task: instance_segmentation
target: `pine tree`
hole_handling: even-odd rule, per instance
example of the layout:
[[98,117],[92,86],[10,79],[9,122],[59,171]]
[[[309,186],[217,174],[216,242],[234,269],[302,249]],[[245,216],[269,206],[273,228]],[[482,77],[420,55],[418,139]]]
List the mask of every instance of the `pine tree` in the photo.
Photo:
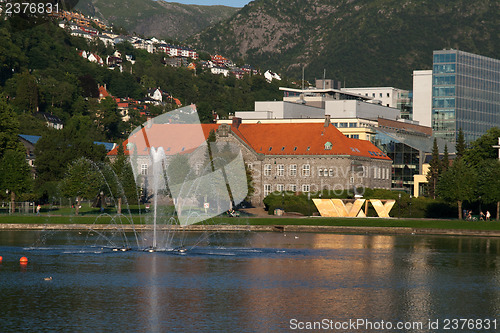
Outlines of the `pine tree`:
[[444,172],[448,170],[449,166],[449,155],[448,151],[447,144],[445,144],[443,156],[442,160],[441,165],[442,172]]
[[439,152],[436,138],[434,138],[432,153],[432,157],[429,163],[429,170],[427,174],[428,188],[428,195],[434,199],[436,198],[436,190],[438,177],[441,172],[441,164],[439,158]]
[[456,153],[457,159],[458,159],[464,156],[465,152],[466,146],[464,135],[462,129],[460,128],[456,144]]

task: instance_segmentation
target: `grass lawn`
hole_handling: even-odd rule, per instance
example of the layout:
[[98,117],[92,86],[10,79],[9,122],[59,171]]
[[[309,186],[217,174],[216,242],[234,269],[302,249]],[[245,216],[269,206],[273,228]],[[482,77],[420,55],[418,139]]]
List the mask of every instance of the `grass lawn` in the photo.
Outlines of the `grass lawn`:
[[[452,229],[475,230],[500,230],[500,222],[494,221],[474,221],[474,222],[454,220],[408,219],[400,219],[394,218],[390,219],[374,218],[333,218],[311,217],[289,218],[285,217],[281,218],[249,218],[243,217],[237,218],[221,217],[217,217],[201,223],[215,224],[246,225],[302,225],[325,226],[380,227],[403,227],[428,229]],[[40,216],[28,215],[0,215],[0,223],[31,224],[100,224],[119,223],[128,224],[133,220],[133,224],[140,224],[145,223],[145,215],[140,216],[136,214],[117,217],[114,212],[110,212],[110,216],[105,214],[100,217],[97,212],[90,214],[84,214],[79,216],[69,215],[58,215],[56,216],[44,214]]]

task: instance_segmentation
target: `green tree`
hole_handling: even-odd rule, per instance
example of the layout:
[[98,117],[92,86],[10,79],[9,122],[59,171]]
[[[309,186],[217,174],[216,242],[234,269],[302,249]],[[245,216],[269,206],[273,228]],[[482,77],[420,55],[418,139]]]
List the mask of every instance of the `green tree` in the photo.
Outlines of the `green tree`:
[[441,168],[442,172],[446,171],[449,168],[450,164],[449,155],[448,151],[447,144],[445,144],[442,161],[441,162]]
[[500,208],[500,162],[496,159],[487,159],[482,161],[478,163],[477,169],[479,170],[478,175],[478,193],[481,197],[481,200],[486,203],[496,203],[497,210],[496,219],[499,220]]
[[76,204],[75,215],[79,215],[79,207],[82,199],[91,199],[96,197],[104,187],[105,182],[96,164],[88,159],[81,157],[70,164],[60,184],[60,190],[64,196],[76,198]]
[[3,191],[8,189],[11,194],[11,200],[14,201],[16,196],[32,191],[33,179],[31,173],[31,169],[27,163],[24,154],[18,150],[9,150],[11,149],[5,151],[3,157],[0,161],[0,188]]
[[466,162],[470,165],[479,165],[483,161],[489,159],[498,159],[498,150],[492,147],[498,144],[498,139],[500,136],[500,128],[496,127],[489,129],[486,133],[476,140],[472,142],[469,149],[465,153],[464,158]]
[[463,157],[465,153],[466,149],[466,145],[465,141],[464,134],[461,128],[460,128],[457,139],[456,146],[456,155],[457,159],[459,159]]
[[13,109],[6,101],[1,95],[0,98],[0,157],[1,159],[7,149],[22,150],[21,146],[22,146],[19,142],[17,137],[19,129],[19,123],[17,119],[16,115]]
[[458,215],[459,219],[463,219],[462,212],[462,205],[463,201],[470,201],[476,199],[476,173],[475,169],[468,166],[464,163],[463,159],[458,158],[447,171],[442,174],[437,185],[437,192],[444,200],[455,201],[458,203]]
[[19,72],[21,65],[27,60],[19,45],[16,44],[12,39],[11,33],[5,28],[0,26],[0,86],[4,85],[5,81],[12,77],[13,73]]
[[80,132],[71,127],[60,130],[56,130],[48,131],[46,135],[39,139],[35,146],[35,153],[36,157],[35,164],[37,171],[37,187],[41,186],[44,182],[51,181],[57,181],[63,178],[67,167],[73,160],[83,157],[96,162],[103,161],[106,156],[105,148],[101,145],[95,145],[91,139],[87,137],[85,133]]
[[429,163],[429,170],[426,177],[428,182],[428,195],[434,199],[436,198],[436,190],[439,176],[441,172],[441,164],[439,158],[439,152],[436,138],[434,138],[432,153],[432,157]]
[[110,97],[106,97],[100,104],[100,112],[96,116],[96,120],[98,124],[103,130],[105,134],[107,139],[111,139],[118,138],[122,136],[121,131],[122,122],[122,118],[118,110],[117,105],[114,99]]
[[39,107],[39,94],[38,85],[35,77],[26,71],[18,75],[17,82],[17,88],[14,103],[18,110],[25,112],[33,113],[38,111]]
[[117,156],[112,164],[112,168],[115,174],[117,185],[113,195],[117,198],[117,210],[118,214],[121,214],[121,208],[123,199],[124,200],[129,203],[138,201],[138,190],[131,165],[127,157],[124,152],[123,144],[119,144],[117,148]]

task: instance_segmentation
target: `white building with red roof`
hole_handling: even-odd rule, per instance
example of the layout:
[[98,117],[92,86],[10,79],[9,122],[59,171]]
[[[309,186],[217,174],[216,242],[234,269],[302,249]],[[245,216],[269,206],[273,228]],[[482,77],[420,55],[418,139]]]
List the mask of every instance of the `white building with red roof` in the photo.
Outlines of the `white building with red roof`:
[[[147,138],[140,131],[123,143],[125,154],[133,157],[133,168],[140,174],[147,176],[150,168],[149,161],[151,142],[161,142],[167,157],[194,151],[205,142],[211,130],[215,131],[218,143],[227,142],[240,147],[245,162],[251,171],[254,191],[251,201],[254,206],[263,206],[262,200],[269,194],[276,191],[286,191],[312,193],[322,191],[339,191],[362,187],[391,189],[391,159],[369,141],[348,138],[326,120],[325,123],[305,123],[245,124],[238,118],[233,118],[233,124],[152,124],[147,130]],[[203,157],[192,154],[190,158],[190,168],[196,171]],[[112,159],[117,155],[117,148],[107,154]]]

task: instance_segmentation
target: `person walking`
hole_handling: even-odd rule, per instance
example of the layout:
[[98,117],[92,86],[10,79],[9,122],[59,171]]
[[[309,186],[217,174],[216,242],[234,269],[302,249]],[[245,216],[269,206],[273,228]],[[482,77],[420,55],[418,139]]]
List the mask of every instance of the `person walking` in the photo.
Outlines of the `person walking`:
[[39,203],[36,208],[36,215],[39,216],[40,216],[41,205]]
[[486,213],[486,221],[489,221],[491,216],[490,212],[488,210]]

